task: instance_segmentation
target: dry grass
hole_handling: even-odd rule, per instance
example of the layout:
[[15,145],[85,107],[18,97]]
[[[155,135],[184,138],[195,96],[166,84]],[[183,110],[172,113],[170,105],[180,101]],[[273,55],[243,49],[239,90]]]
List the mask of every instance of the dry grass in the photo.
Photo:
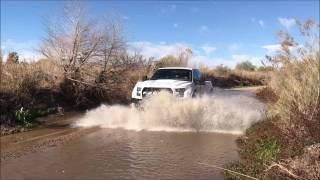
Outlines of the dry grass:
[[[269,111],[267,115],[267,120],[258,123],[246,131],[246,136],[240,139],[240,153],[241,159],[239,163],[232,164],[232,168],[237,170],[246,172],[251,175],[265,179],[319,179],[320,175],[319,152],[320,154],[320,133],[319,129],[320,125],[320,67],[319,36],[319,26],[311,21],[306,21],[304,24],[297,22],[300,27],[301,34],[305,39],[305,45],[298,45],[290,35],[284,32],[280,32],[280,43],[282,48],[279,52],[269,59],[272,64],[271,80],[268,87],[257,93],[261,100],[266,101],[269,105]],[[257,141],[265,143],[267,138],[275,138],[280,146],[279,156],[275,159],[266,161],[262,164],[255,160],[252,152],[257,152]],[[237,177],[231,176],[226,178],[237,179]]]
[[263,88],[258,90],[256,93],[257,98],[261,100],[261,101],[271,105],[277,102],[277,101],[279,97],[278,97],[270,86],[267,86]]
[[135,69],[126,67],[122,68],[109,68],[107,72],[102,71],[101,66],[97,66],[93,64],[89,64],[83,67],[81,73],[70,76],[66,76],[62,66],[52,61],[46,60],[41,60],[37,62],[28,64],[26,63],[14,64],[16,63],[2,64],[1,82],[0,89],[0,116],[1,126],[15,126],[19,123],[15,115],[17,111],[23,107],[28,112],[46,111],[49,109],[57,109],[62,107],[68,109],[89,109],[102,103],[130,103],[131,91],[137,80],[141,78],[145,73],[146,68]]
[[22,94],[30,94],[34,93],[36,89],[50,89],[56,87],[61,82],[63,73],[62,69],[54,63],[46,60],[43,60],[36,63],[28,64],[4,64],[3,67],[2,78],[1,89],[3,93]]
[[201,67],[200,69],[203,74],[208,76],[223,77],[238,76],[243,78],[244,79],[250,79],[258,81],[265,81],[269,79],[270,72],[253,71],[239,70],[235,69],[231,69],[227,67],[223,66],[218,66],[212,69],[205,67]]
[[270,78],[270,72],[253,71],[249,71],[232,69],[229,68],[221,65],[214,68],[203,67],[199,68],[203,75],[206,79],[211,80],[214,86],[225,87],[245,86],[266,85]]
[[279,97],[279,99],[270,109],[272,113],[281,117],[280,125],[287,134],[294,137],[294,138],[308,136],[319,142],[320,140],[320,132],[318,128],[320,127],[320,72],[319,51],[317,54],[303,57],[297,62],[289,62],[278,71],[274,72],[272,77],[271,86]]
[[[93,64],[89,64],[83,67],[81,73],[72,75],[71,78],[66,78],[64,71],[62,66],[52,61],[46,60],[41,60],[37,62],[29,64],[3,64],[3,71],[1,81],[1,93],[7,96],[26,97],[33,99],[36,94],[40,91],[46,90],[55,91],[64,96],[66,101],[72,100],[70,102],[75,105],[92,104],[91,99],[96,104],[103,102],[112,103],[116,102],[123,103],[130,101],[131,91],[136,82],[146,73],[146,68],[139,68],[135,69],[131,68],[109,68],[108,71],[103,72],[101,66],[96,66]],[[89,105],[85,107],[91,107]]]

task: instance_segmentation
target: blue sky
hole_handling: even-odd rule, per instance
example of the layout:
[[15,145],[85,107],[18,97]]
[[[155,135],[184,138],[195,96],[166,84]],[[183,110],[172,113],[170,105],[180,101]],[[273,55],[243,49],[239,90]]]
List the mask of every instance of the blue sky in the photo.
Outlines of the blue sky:
[[[251,0],[241,1],[222,0],[210,1],[123,1],[87,1],[89,12],[94,16],[101,16],[108,15],[117,16],[122,22],[124,27],[126,40],[129,45],[147,56],[153,56],[160,57],[170,53],[176,53],[180,48],[189,47],[194,51],[194,58],[211,65],[225,64],[231,66],[242,60],[250,60],[257,64],[265,55],[273,52],[277,47],[276,31],[285,30],[296,35],[294,18],[301,20],[312,19],[319,22],[319,0],[284,0],[278,1],[272,0],[268,1],[264,0],[256,1]],[[34,50],[45,35],[45,29],[43,24],[45,16],[53,16],[58,13],[64,2],[51,0],[17,1],[8,1],[1,1],[1,47],[5,53],[15,50],[26,58],[38,58],[37,54]]]

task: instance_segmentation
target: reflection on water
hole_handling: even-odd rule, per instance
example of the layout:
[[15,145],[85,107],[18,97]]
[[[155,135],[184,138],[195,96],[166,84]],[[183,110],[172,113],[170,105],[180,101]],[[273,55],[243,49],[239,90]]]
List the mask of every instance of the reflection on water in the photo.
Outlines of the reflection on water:
[[24,156],[19,159],[11,159],[1,165],[1,178],[8,177],[17,178],[21,177],[30,178],[81,178],[88,179],[132,178],[136,179],[157,177],[158,178],[168,178],[193,179],[197,178],[210,179],[218,179],[222,178],[221,171],[198,164],[198,162],[202,162],[222,166],[226,163],[237,159],[236,146],[234,142],[237,136],[228,134],[207,133],[185,132],[165,132],[129,131],[118,129],[101,129],[82,138],[77,139],[65,145],[48,149],[46,151],[35,154],[31,154]]

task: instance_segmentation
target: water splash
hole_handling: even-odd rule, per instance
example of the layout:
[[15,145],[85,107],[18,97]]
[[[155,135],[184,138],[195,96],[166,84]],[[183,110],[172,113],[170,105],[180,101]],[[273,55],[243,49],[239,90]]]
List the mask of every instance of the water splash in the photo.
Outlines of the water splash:
[[196,131],[215,132],[239,134],[243,133],[250,125],[260,120],[264,110],[264,105],[253,97],[247,94],[241,93],[236,93],[225,91],[217,92],[211,96],[204,96],[192,99],[180,99],[173,97],[169,94],[164,92],[143,101],[140,108],[136,108],[135,106],[110,105],[102,105],[96,109],[87,112],[85,116],[79,120],[74,125],[77,127],[84,127],[99,126],[103,128],[122,128],[132,130],[167,131]]

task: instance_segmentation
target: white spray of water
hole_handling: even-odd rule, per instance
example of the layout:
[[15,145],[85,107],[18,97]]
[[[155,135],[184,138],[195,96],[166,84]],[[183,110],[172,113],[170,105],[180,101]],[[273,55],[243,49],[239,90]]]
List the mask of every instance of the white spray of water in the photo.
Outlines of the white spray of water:
[[223,95],[218,93],[212,96],[207,96],[191,99],[181,99],[173,97],[165,92],[161,92],[156,96],[151,97],[143,102],[139,108],[133,106],[111,105],[102,105],[96,109],[87,112],[86,115],[75,123],[75,127],[84,127],[99,126],[103,128],[121,128],[133,130],[166,131],[194,131],[217,132],[238,134],[242,133],[252,124],[260,120],[264,109],[264,105],[254,98],[249,96],[241,95],[229,95],[228,93]]

